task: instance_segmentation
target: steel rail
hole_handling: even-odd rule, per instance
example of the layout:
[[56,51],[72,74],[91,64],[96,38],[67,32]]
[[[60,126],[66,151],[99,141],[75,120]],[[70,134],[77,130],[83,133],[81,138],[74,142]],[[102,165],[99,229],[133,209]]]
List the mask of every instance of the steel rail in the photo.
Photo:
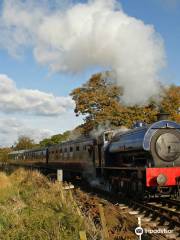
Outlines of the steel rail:
[[[180,228],[180,222],[177,220],[172,218],[172,215],[168,216],[167,213],[170,214],[174,213],[173,211],[170,211],[167,209],[162,208],[158,206],[155,206],[151,204],[143,202],[139,202],[134,200],[130,200],[130,205],[133,205],[137,208],[135,209],[139,208],[144,210],[150,213],[156,217],[156,220],[159,216],[160,220],[160,223],[162,220],[162,222],[166,221],[169,222],[169,225],[172,225],[177,227]],[[175,214],[174,215],[179,217],[180,215],[175,213]],[[163,209],[164,213],[162,211]]]

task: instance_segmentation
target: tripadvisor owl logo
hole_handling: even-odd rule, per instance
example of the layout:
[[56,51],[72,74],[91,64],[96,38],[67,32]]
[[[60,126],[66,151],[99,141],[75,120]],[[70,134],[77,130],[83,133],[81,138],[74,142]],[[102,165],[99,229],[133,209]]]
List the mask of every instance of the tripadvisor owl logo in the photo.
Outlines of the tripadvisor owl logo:
[[138,225],[140,225],[136,228],[135,229],[135,233],[138,237],[139,235],[139,240],[141,240],[141,236],[143,233],[144,232],[142,227],[141,226],[141,219],[142,218],[138,217]]
[[142,227],[138,227],[136,228],[135,229],[135,234],[140,237],[138,238],[141,239],[141,235],[143,234],[143,228]]

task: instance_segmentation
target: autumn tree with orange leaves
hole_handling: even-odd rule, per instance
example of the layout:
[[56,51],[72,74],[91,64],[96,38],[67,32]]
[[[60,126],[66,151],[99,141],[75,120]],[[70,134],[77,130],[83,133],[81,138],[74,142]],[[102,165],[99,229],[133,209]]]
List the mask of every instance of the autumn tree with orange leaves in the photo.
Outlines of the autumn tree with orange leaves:
[[87,132],[92,129],[98,125],[102,123],[109,122],[115,126],[123,124],[121,120],[121,114],[125,108],[120,104],[120,97],[122,94],[122,90],[121,88],[106,81],[106,79],[102,78],[100,73],[99,73],[92,76],[88,82],[81,87],[74,89],[71,95],[76,104],[75,112],[78,117],[80,114],[86,117],[84,119],[85,123],[84,128]]
[[[157,120],[157,114],[160,109],[170,114],[170,119],[177,122],[180,122],[180,115],[178,109],[180,110],[180,86],[173,86],[162,88],[160,99],[160,102],[155,102],[154,100],[150,100],[148,104],[144,106],[140,106],[136,105],[132,106],[124,106],[121,102],[121,97],[123,94],[123,89],[112,83],[106,79],[105,74],[99,73],[94,75],[81,87],[77,88],[72,91],[71,95],[76,105],[75,110],[76,116],[83,115],[84,117],[84,123],[82,126],[78,126],[85,132],[88,132],[99,125],[105,124],[108,122],[110,126],[116,127],[121,126],[131,127],[137,121],[142,121],[147,123],[151,123]],[[106,74],[108,75],[108,71]]]
[[173,85],[169,87],[164,89],[163,94],[162,100],[161,103],[161,107],[164,111],[169,113],[170,115],[170,119],[179,123],[180,123],[180,86],[175,86]]

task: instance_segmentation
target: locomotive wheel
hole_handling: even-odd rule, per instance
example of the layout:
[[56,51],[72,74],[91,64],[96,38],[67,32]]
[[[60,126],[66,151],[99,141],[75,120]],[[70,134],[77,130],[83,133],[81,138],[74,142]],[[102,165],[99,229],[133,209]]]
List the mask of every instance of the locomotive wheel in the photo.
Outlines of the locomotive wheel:
[[144,200],[145,192],[145,187],[141,179],[138,179],[137,173],[132,173],[131,178],[130,184],[131,190],[131,196],[142,200],[143,198]]

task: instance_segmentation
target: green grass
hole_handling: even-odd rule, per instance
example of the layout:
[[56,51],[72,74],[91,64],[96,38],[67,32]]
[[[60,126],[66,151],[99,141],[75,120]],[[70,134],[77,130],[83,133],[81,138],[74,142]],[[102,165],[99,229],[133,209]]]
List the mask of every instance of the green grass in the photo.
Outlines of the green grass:
[[72,196],[70,190],[63,190],[61,183],[52,183],[45,177],[38,172],[26,171],[19,169],[9,176],[7,176],[3,173],[0,173],[0,239],[3,240],[73,240],[79,240],[79,231],[84,230],[87,232],[88,239],[93,239],[93,232],[91,232],[91,227],[87,220],[81,215],[76,203]]

